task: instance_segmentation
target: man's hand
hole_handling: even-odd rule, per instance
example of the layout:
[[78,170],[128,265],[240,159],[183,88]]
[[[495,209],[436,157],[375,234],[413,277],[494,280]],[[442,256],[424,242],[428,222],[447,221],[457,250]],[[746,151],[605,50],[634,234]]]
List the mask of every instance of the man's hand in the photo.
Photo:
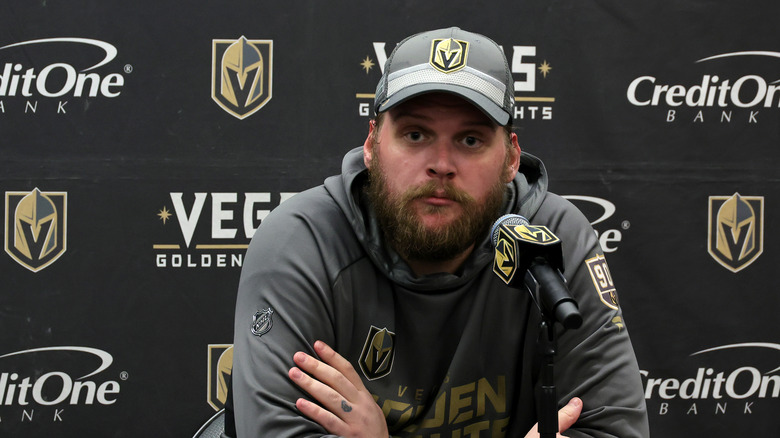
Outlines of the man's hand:
[[292,359],[298,367],[291,368],[288,374],[291,380],[317,400],[321,406],[300,397],[295,404],[301,412],[322,426],[330,433],[348,438],[355,437],[388,437],[389,435],[384,414],[364,385],[358,374],[349,362],[322,341],[315,341],[314,346],[315,351],[322,361],[302,352],[296,352]]
[[[573,425],[579,417],[582,409],[582,402],[579,398],[575,397],[570,400],[568,404],[560,409],[558,413],[558,418],[559,432],[563,432]],[[538,423],[528,432],[525,438],[539,438],[540,436],[538,429]],[[563,438],[564,436],[559,433],[558,432],[557,437]]]

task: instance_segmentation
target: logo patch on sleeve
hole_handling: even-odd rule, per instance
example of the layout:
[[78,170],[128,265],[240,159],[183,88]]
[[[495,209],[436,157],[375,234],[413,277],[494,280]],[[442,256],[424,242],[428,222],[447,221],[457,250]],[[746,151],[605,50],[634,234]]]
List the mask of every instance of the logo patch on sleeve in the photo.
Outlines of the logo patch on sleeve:
[[272,316],[274,312],[270,306],[268,309],[263,309],[258,311],[254,314],[251,329],[252,334],[259,337],[265,334],[271,330],[273,323]]
[[618,309],[619,305],[616,289],[605,258],[601,255],[599,255],[585,261],[597,292],[601,301],[610,308],[614,309]]

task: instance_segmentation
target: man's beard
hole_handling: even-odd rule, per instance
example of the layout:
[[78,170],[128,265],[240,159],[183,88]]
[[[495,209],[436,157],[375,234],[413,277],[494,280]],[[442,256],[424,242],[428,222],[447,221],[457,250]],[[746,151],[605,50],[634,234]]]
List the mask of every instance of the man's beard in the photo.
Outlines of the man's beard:
[[[380,227],[384,233],[386,242],[406,260],[444,261],[452,259],[461,254],[479,239],[487,233],[492,223],[499,215],[506,189],[506,171],[502,172],[490,189],[484,202],[480,204],[469,194],[448,184],[442,184],[433,180],[419,187],[411,188],[400,194],[390,193],[386,176],[375,153],[372,159],[367,194],[376,214]],[[462,210],[461,215],[448,224],[432,229],[425,226],[411,203],[416,199],[434,196],[436,189],[444,189],[446,198],[458,203]],[[444,212],[445,207],[425,206],[425,214]]]

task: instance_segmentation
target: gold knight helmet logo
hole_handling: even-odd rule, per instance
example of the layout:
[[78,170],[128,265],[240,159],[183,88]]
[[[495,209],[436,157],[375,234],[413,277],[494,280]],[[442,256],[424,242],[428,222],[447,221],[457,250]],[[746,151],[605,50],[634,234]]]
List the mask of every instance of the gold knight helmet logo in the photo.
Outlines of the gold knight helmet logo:
[[516,248],[513,240],[506,230],[501,226],[498,231],[499,233],[494,252],[494,263],[493,270],[505,283],[510,284],[517,270],[516,257]]
[[735,273],[745,268],[759,257],[763,251],[763,204],[764,198],[760,196],[744,196],[737,193],[731,196],[709,196],[709,214],[708,251],[713,258],[724,267]]
[[391,332],[386,328],[380,329],[372,325],[369,331],[360,356],[359,365],[366,378],[370,380],[378,379],[387,375],[391,372],[394,358],[395,344],[395,333]]
[[436,69],[444,73],[451,73],[459,70],[465,67],[468,54],[469,43],[465,41],[450,38],[448,39],[434,39],[432,43],[429,63]]
[[217,411],[223,409],[227,400],[229,383],[232,375],[233,359],[233,348],[232,344],[208,344],[208,361],[207,402]]
[[37,187],[30,192],[6,192],[5,227],[5,250],[13,259],[26,268],[34,272],[38,272],[53,263],[66,251],[66,226],[67,192],[41,192]]
[[237,40],[212,40],[212,99],[228,113],[239,119],[244,119],[263,107],[272,97],[272,40],[248,40],[243,36]]

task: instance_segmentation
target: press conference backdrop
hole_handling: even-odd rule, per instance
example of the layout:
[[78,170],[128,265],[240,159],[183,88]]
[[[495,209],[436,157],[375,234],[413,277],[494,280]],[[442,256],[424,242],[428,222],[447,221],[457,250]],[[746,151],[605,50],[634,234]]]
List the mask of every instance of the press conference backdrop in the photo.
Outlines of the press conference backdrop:
[[780,221],[780,38],[776,30],[780,4],[770,1],[625,2],[604,1],[402,2],[182,2],[140,0],[133,2],[84,1],[4,2],[0,7],[0,188],[4,194],[4,249],[0,257],[0,436],[189,437],[225,403],[224,378],[230,373],[235,295],[245,250],[257,226],[280,202],[338,172],[342,155],[365,140],[375,87],[393,45],[412,32],[455,25],[492,36],[506,53],[515,81],[515,125],[523,150],[543,158],[551,176],[551,191],[568,196],[594,224],[606,255],[639,360],[653,437],[776,437],[780,428],[780,300],[776,284]]

